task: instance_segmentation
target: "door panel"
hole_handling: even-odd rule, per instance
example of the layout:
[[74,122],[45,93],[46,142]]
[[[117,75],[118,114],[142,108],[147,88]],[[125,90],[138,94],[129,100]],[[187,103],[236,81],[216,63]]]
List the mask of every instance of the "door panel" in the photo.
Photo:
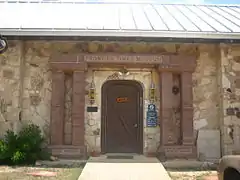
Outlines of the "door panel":
[[106,88],[105,95],[106,93],[105,100],[106,113],[105,116],[106,120],[105,124],[106,140],[105,138],[106,148],[106,152],[113,153],[141,153],[141,142],[142,140],[140,131],[142,130],[140,111],[140,94],[139,87],[133,84],[125,83],[120,80],[119,83],[114,83]]

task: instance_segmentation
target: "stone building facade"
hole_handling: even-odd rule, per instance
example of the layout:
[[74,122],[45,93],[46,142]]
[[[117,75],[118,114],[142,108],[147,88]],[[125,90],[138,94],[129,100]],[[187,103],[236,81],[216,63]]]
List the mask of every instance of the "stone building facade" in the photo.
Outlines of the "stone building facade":
[[[24,123],[33,123],[39,125],[48,140],[48,145],[54,155],[68,156],[97,155],[103,151],[104,138],[106,137],[103,132],[103,85],[109,81],[126,81],[137,82],[142,88],[142,104],[141,108],[142,118],[140,131],[142,147],[141,153],[151,156],[163,151],[166,157],[187,157],[203,159],[218,159],[221,155],[232,154],[240,149],[240,134],[239,123],[240,113],[239,109],[240,87],[240,45],[220,44],[153,43],[139,42],[111,42],[89,41],[84,42],[72,41],[9,41],[9,51],[0,56],[0,72],[1,77],[0,84],[1,106],[0,133],[1,137],[8,128],[17,132]],[[76,58],[82,58],[81,54],[85,54],[87,58],[99,57],[99,55],[108,55],[113,53],[119,55],[143,56],[147,55],[168,57],[173,56],[176,60],[172,63],[172,67],[165,63],[160,67],[146,63],[140,66],[135,63],[96,64],[92,63],[83,63]],[[158,125],[154,127],[147,127],[147,110],[150,103],[149,93],[152,83],[156,89],[156,95],[154,103],[157,107],[158,117]],[[95,86],[95,103],[91,105],[88,94],[92,82]],[[118,73],[123,66],[129,73],[124,76]],[[91,106],[98,107],[97,112],[88,112],[87,108]],[[171,87],[178,87],[179,93],[174,94]],[[183,57],[193,58],[189,62]],[[177,69],[182,69],[180,75]],[[170,73],[165,69],[171,69]],[[97,58],[93,61],[102,59]],[[184,61],[185,65],[180,61]]]

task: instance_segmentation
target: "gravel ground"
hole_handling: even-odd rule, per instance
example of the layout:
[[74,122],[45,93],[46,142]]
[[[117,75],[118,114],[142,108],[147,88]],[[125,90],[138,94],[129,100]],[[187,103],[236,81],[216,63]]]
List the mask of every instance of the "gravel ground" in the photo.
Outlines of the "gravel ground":
[[[0,180],[43,180],[41,179],[48,180],[77,180],[77,179],[81,173],[83,168],[83,166],[75,167],[29,167],[25,166],[17,167],[4,166],[0,166]],[[37,176],[29,175],[26,173],[30,173],[35,172],[38,171],[45,171],[56,172],[56,176],[54,177],[49,177]]]
[[215,171],[198,171],[194,170],[190,171],[182,171],[172,170],[168,170],[169,175],[171,176],[172,180],[218,180],[217,176],[217,172]]

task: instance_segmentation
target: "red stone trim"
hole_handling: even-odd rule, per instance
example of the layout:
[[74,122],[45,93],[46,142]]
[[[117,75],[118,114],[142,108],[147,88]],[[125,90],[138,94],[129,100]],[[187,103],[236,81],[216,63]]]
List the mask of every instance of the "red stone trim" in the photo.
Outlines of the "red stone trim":
[[172,92],[173,80],[173,76],[172,72],[161,71],[159,72],[160,82],[160,102],[161,100],[160,109],[160,118],[161,138],[160,151],[164,153],[167,158],[196,158],[196,147],[194,142],[193,117],[193,100],[192,87],[193,89],[192,80],[192,72],[182,72],[181,75],[181,124],[182,144],[175,144],[171,138],[174,135],[171,129],[172,124],[171,124],[172,115],[173,97]]
[[73,89],[72,108],[72,145],[84,145],[84,139],[85,135],[84,126],[85,102],[85,73],[82,71],[77,71],[73,72]]
[[160,95],[161,103],[160,108],[161,106],[160,115],[161,119],[160,117],[161,123],[160,121],[161,135],[161,141],[162,145],[166,145],[170,143],[171,145],[171,138],[172,134],[171,134],[169,122],[170,122],[172,110],[172,93],[171,88],[172,90],[173,82],[172,73],[170,72],[161,72],[160,75]]
[[181,75],[181,99],[182,97],[181,104],[181,109],[182,119],[181,117],[182,123],[181,122],[182,132],[182,141],[183,145],[192,145],[194,144],[193,137],[194,136],[193,131],[193,98],[192,87],[193,89],[192,82],[192,74],[188,72],[183,72]]
[[52,82],[52,92],[55,92],[53,93],[52,94],[51,113],[51,117],[50,134],[51,138],[50,140],[52,145],[61,145],[63,144],[64,120],[64,89],[65,91],[64,81],[65,77],[64,72],[60,71],[53,71],[52,76],[53,81]]
[[64,145],[50,145],[48,148],[54,157],[55,156],[61,158],[78,159],[86,159],[87,157],[87,151],[85,146],[80,146]]
[[[52,70],[70,71],[73,72],[73,91],[72,114],[72,145],[84,147],[84,138],[85,134],[84,130],[85,96],[85,75],[84,71],[86,70],[88,65],[100,65],[104,66],[109,65],[115,66],[121,65],[145,67],[150,66],[154,66],[159,70],[160,76],[160,84],[161,103],[160,116],[161,138],[161,146],[168,157],[178,153],[182,153],[183,156],[196,154],[193,151],[195,147],[193,144],[193,130],[192,85],[191,73],[194,72],[196,65],[195,57],[190,56],[174,55],[132,54],[100,53],[98,54],[82,54],[53,56],[50,63]],[[51,145],[63,145],[64,99],[64,72],[53,72],[53,79],[52,101],[51,130]],[[175,71],[182,74],[181,80],[182,84],[181,88],[182,94],[182,128],[183,144],[179,146],[173,146],[171,139],[171,132],[169,123],[169,119],[172,118],[172,87],[173,83],[172,74]],[[170,146],[174,149],[174,153],[169,151]],[[187,148],[190,153],[183,152]],[[60,150],[63,149],[63,147],[59,147]]]

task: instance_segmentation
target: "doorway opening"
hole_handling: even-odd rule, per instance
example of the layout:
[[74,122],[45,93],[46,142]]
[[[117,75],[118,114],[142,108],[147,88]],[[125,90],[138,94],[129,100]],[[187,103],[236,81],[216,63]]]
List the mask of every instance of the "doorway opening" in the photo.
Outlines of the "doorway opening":
[[143,97],[143,89],[140,83],[136,81],[130,80],[110,80],[103,84],[102,89],[102,104],[101,115],[102,113],[101,122],[101,147],[102,153],[134,153],[143,154]]

